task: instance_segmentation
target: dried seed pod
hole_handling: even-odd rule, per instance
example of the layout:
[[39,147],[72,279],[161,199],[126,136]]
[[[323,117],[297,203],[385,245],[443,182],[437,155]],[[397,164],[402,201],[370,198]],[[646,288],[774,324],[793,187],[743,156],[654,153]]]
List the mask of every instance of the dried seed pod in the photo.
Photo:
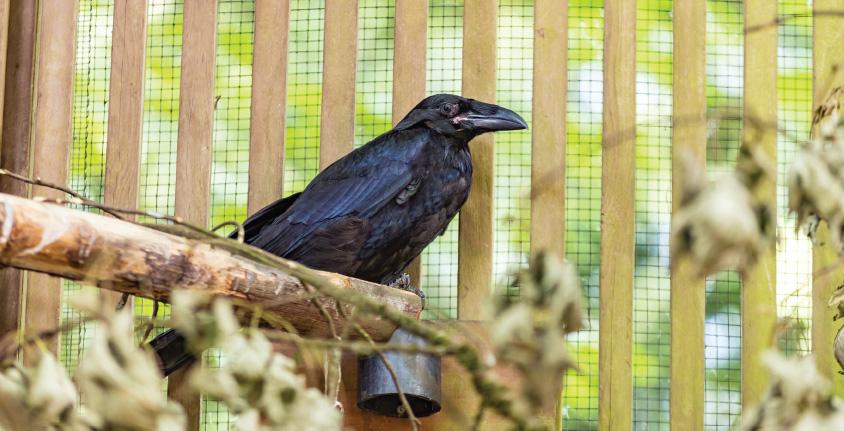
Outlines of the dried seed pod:
[[787,358],[776,352],[766,352],[762,358],[771,373],[771,385],[766,395],[757,406],[748,409],[742,416],[740,430],[745,431],[833,431],[844,429],[844,409],[840,400],[831,395],[831,383],[818,371],[813,356]]
[[565,338],[567,334],[580,329],[583,324],[582,298],[577,271],[572,264],[542,252],[532,262],[530,267],[519,272],[516,281],[521,293],[516,297],[500,296],[494,300],[491,324],[491,338],[496,354],[501,361],[513,364],[524,376],[525,382],[522,386],[524,402],[519,408],[526,409],[536,409],[547,408],[546,402],[555,400],[560,388],[560,381],[548,376],[563,376],[564,371],[575,366],[566,347]]

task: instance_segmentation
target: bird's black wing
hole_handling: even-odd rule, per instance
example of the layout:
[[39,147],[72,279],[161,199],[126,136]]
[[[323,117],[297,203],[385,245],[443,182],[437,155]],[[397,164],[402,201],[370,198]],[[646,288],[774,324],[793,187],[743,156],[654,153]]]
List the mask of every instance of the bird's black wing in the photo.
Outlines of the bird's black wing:
[[407,131],[403,132],[389,132],[337,161],[316,177],[285,212],[263,228],[250,244],[280,256],[289,257],[291,252],[304,243],[318,230],[325,236],[325,227],[345,225],[338,220],[342,217],[353,217],[365,220],[391,201],[414,180],[413,164],[425,143],[425,137],[417,132]]
[[[266,224],[271,222],[288,210],[291,206],[302,193],[299,192],[273,202],[246,219],[243,224],[245,234],[244,241],[250,243]],[[237,238],[237,229],[229,235],[229,238]]]

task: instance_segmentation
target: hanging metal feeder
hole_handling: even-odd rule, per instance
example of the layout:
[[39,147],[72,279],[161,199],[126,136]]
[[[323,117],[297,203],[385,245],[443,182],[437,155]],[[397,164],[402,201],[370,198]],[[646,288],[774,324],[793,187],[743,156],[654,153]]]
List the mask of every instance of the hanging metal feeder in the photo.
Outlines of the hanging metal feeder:
[[[432,354],[393,352],[383,352],[396,373],[398,382],[416,417],[426,417],[441,411],[441,357]],[[384,362],[378,354],[359,359],[358,400],[358,407],[362,409],[372,411],[381,415],[395,417],[406,417],[407,413],[401,402],[395,382]],[[425,346],[426,342],[423,338],[399,328],[392,335],[390,343]]]

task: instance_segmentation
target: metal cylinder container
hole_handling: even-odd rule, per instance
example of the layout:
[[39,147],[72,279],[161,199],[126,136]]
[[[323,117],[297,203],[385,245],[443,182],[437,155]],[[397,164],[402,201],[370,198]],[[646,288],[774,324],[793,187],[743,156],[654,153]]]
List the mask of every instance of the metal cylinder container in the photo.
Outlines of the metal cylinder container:
[[[397,375],[398,382],[416,417],[426,417],[441,411],[441,359],[438,355],[419,353],[384,352],[385,356]],[[406,417],[407,413],[401,402],[395,382],[389,370],[379,355],[375,354],[359,359],[358,386],[358,407],[362,409],[372,411],[381,415],[395,417]],[[402,329],[397,329],[390,339],[390,343],[425,346],[426,342],[423,338]]]

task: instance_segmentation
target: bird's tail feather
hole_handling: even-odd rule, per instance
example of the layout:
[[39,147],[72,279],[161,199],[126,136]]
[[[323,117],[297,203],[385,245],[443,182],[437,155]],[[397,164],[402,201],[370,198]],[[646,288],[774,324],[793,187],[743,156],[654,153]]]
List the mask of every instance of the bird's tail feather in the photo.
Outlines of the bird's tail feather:
[[159,366],[164,375],[167,376],[179,369],[192,363],[196,359],[187,349],[186,339],[176,330],[170,329],[156,336],[149,344],[154,350],[157,357]]

